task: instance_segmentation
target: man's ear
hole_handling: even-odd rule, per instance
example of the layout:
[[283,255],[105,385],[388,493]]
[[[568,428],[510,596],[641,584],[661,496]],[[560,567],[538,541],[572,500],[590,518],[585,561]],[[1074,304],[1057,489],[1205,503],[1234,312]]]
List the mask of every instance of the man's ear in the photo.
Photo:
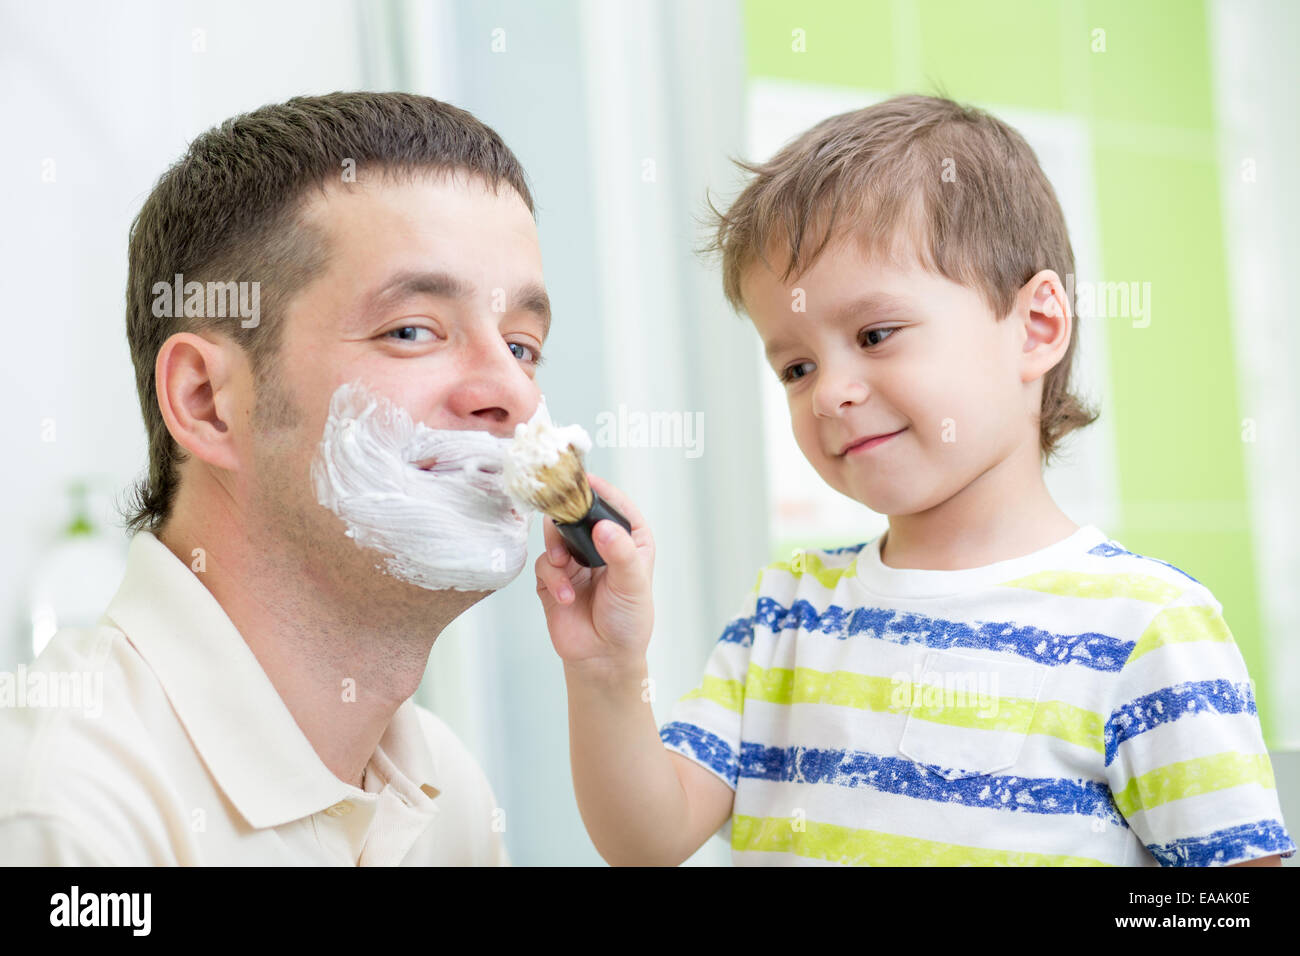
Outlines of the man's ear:
[[240,457],[236,434],[228,427],[240,415],[239,372],[238,363],[242,353],[238,346],[225,339],[210,340],[194,333],[176,333],[168,338],[158,352],[155,364],[156,396],[163,419],[174,440],[191,455],[213,466],[227,470],[238,470]]
[[1025,335],[1021,365],[1021,382],[1031,382],[1044,375],[1063,359],[1070,341],[1072,322],[1066,290],[1054,270],[1042,270],[1031,278],[1022,288],[1018,296],[1015,316],[1022,323]]

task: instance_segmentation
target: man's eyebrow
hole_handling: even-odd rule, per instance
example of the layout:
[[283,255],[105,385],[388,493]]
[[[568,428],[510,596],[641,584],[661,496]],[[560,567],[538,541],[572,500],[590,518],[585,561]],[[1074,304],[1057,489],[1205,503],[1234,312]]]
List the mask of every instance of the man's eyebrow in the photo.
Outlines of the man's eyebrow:
[[[433,271],[403,271],[394,274],[381,286],[365,298],[362,310],[363,314],[378,308],[406,301],[417,296],[427,296],[449,299],[468,299],[475,291],[471,284],[448,273]],[[544,286],[538,283],[529,282],[517,288],[508,300],[512,311],[531,311],[541,319],[543,326],[543,339],[548,334],[551,320],[551,307]]]
[[[914,308],[910,300],[888,293],[871,293],[837,307],[828,317],[828,321],[837,325],[851,318],[869,316],[879,318],[897,317],[914,312]],[[767,345],[765,353],[769,361],[775,353],[790,345],[785,339],[777,339]]]
[[542,335],[543,340],[548,336],[551,322],[551,308],[548,296],[544,287],[538,283],[528,283],[517,288],[509,301],[513,306],[513,310],[531,311],[540,318],[543,326]]
[[473,291],[470,285],[448,273],[421,271],[417,272],[403,271],[394,274],[380,287],[368,295],[364,304],[367,309],[383,304],[400,302],[419,295],[456,299],[469,297]]

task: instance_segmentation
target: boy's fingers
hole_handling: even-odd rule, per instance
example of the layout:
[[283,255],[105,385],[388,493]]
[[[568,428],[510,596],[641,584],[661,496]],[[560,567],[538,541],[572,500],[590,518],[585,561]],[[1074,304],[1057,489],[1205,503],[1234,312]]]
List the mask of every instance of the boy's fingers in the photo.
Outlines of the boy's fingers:
[[628,600],[640,600],[645,589],[645,570],[641,562],[637,547],[629,533],[616,522],[606,519],[597,523],[593,529],[593,540],[598,552],[606,563],[605,581],[615,595]]
[[587,477],[593,489],[606,501],[613,506],[630,521],[634,530],[645,526],[645,520],[638,508],[624,493],[604,479],[592,474],[588,473]]
[[570,559],[569,553],[552,519],[544,515],[543,526],[544,541],[546,550],[544,557],[555,567],[560,568],[566,567]]
[[535,564],[535,571],[538,581],[538,592],[547,591],[561,604],[568,604],[573,598],[573,586],[566,569],[555,567],[551,562],[547,553],[539,556]]

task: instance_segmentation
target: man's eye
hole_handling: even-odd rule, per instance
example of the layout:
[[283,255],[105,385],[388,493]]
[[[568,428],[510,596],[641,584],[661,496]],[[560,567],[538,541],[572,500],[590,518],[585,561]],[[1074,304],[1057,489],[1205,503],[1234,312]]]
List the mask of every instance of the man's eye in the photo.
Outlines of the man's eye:
[[[424,327],[409,326],[392,329],[388,332],[386,336],[394,337],[404,341],[416,342],[417,341],[428,341],[427,339],[423,340],[417,339],[413,333],[426,332],[430,335],[434,335],[433,331]],[[409,335],[405,333],[412,333]]]
[[812,366],[811,362],[803,362],[791,365],[782,370],[778,377],[782,383],[788,383],[804,376],[810,374],[810,370],[805,372],[800,372],[801,369]]
[[866,330],[860,334],[860,339],[865,345],[870,346],[879,344],[879,340],[875,341],[870,341],[870,336],[885,333],[892,333],[899,330],[895,327],[888,327],[884,328],[877,328]]
[[[544,363],[540,351],[524,343],[514,342],[507,343],[513,353],[518,358],[535,366],[540,366]],[[520,349],[526,354],[521,355],[513,350]]]

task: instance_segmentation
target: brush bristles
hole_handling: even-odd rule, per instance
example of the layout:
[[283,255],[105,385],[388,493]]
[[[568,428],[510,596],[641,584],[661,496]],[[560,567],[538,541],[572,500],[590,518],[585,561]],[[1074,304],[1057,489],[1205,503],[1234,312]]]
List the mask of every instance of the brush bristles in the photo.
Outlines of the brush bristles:
[[543,486],[531,493],[529,500],[533,507],[562,523],[575,523],[585,518],[592,505],[592,493],[587,480],[581,456],[570,446],[563,451],[555,464],[538,469],[532,476]]

